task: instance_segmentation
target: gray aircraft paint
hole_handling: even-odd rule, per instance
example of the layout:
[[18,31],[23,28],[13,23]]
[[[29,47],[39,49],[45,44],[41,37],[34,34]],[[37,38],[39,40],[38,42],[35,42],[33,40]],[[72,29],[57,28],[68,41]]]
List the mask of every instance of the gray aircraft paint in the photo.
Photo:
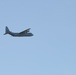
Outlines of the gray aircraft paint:
[[5,32],[4,36],[5,35],[8,34],[15,37],[28,37],[33,36],[33,34],[29,32],[30,28],[23,31],[19,33],[15,33],[10,31],[6,25]]

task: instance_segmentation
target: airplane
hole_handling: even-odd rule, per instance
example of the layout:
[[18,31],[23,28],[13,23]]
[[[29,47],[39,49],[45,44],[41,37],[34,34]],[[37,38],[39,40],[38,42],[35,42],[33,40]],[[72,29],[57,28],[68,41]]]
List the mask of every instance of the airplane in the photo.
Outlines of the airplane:
[[9,34],[14,37],[29,37],[34,35],[28,31],[30,31],[30,28],[27,29],[21,32],[17,33],[11,32],[7,26],[6,26],[5,30],[5,34],[3,35]]

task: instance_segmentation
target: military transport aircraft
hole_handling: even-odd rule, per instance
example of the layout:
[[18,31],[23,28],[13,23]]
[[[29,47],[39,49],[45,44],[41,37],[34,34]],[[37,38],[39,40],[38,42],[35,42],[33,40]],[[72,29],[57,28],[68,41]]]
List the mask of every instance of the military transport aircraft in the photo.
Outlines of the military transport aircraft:
[[6,26],[5,30],[5,34],[3,35],[10,34],[11,36],[18,37],[29,37],[34,35],[28,31],[30,31],[30,28],[27,29],[21,32],[17,33],[11,32],[7,26]]

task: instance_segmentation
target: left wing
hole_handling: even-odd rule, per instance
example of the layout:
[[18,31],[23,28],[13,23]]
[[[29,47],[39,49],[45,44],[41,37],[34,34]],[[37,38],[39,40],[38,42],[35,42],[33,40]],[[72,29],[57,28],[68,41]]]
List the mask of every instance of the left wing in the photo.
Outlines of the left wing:
[[19,33],[20,34],[24,34],[30,31],[31,28],[29,28]]

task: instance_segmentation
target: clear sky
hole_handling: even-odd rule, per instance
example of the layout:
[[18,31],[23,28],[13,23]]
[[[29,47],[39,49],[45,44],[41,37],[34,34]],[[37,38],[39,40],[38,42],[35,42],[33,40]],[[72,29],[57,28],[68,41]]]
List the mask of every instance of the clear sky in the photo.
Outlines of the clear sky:
[[[76,0],[0,0],[0,75],[76,75]],[[3,35],[5,32],[5,26],[8,26],[11,31],[15,32],[19,32],[24,30],[28,28],[31,28],[31,32],[35,35],[32,37],[13,37],[9,35]]]

